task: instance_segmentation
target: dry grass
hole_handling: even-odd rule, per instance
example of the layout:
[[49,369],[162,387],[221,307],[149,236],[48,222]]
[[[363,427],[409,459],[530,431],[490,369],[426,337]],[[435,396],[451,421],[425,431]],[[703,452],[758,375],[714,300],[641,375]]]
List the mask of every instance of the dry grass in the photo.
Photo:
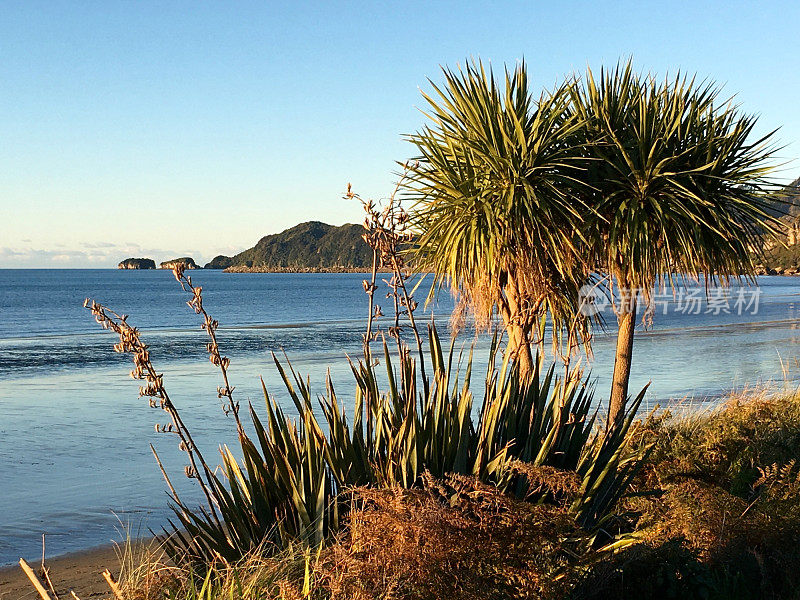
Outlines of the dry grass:
[[650,565],[640,573],[641,581],[652,582],[656,573],[683,597],[798,598],[800,594],[800,480],[795,465],[800,452],[800,397],[797,393],[771,394],[765,391],[735,396],[710,413],[674,417],[667,413],[648,418],[635,433],[655,447],[638,483],[638,489],[655,491],[654,495],[628,499],[623,507],[635,515],[635,529],[642,544],[625,557],[629,578],[644,564]]
[[565,507],[519,501],[469,477],[451,476],[442,481],[426,477],[424,486],[414,490],[395,488],[374,489],[362,488],[352,491],[353,504],[346,531],[330,544],[316,552],[295,547],[277,556],[265,557],[255,553],[238,564],[214,568],[211,582],[199,582],[186,571],[178,574],[160,558],[133,571],[124,589],[132,600],[153,600],[165,598],[260,600],[291,600],[305,598],[339,599],[343,600],[441,598],[456,599],[559,598],[567,591],[580,554],[585,551],[585,537]]
[[331,567],[321,579],[333,598],[435,598],[466,599],[559,597],[566,588],[566,581],[558,576],[574,561],[581,533],[564,508],[551,505],[536,505],[516,500],[470,478],[451,476],[442,481],[426,478],[424,488],[413,490],[385,489],[361,489],[356,492],[362,506],[352,512],[347,536],[328,551],[325,567]]
[[298,600],[309,597],[313,584],[311,575],[318,563],[319,556],[301,548],[291,548],[278,555],[271,555],[255,552],[234,564],[217,563],[202,577],[190,571],[188,567],[175,568],[163,552],[148,554],[134,570],[128,572],[121,585],[126,600],[280,600]]
[[647,471],[654,487],[662,486],[676,480],[689,477],[717,485],[736,495],[745,497],[752,492],[754,483],[760,476],[759,470],[774,464],[784,464],[798,456],[800,451],[800,394],[776,394],[765,391],[756,391],[751,393],[734,395],[714,411],[688,413],[676,418],[668,412],[648,418],[640,428],[639,435],[656,443]]
[[168,558],[161,544],[156,539],[142,540],[135,540],[128,537],[125,543],[116,549],[120,564],[118,582],[124,596],[127,600],[152,600],[163,598],[164,590],[173,587],[179,582],[183,575],[182,571],[174,566]]

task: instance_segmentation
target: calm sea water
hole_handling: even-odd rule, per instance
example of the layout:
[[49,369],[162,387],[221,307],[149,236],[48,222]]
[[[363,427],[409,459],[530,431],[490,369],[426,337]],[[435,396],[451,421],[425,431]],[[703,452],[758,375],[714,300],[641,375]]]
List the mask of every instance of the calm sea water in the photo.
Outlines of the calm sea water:
[[[179,473],[183,463],[172,439],[153,431],[164,415],[137,398],[137,383],[128,378],[129,358],[112,353],[113,335],[99,329],[81,303],[89,296],[130,317],[130,322],[141,328],[157,368],[164,373],[168,391],[209,457],[220,443],[234,441],[232,422],[221,414],[215,392],[219,374],[207,360],[198,317],[185,306],[185,296],[169,272],[100,270],[0,270],[0,565],[41,554],[41,534],[46,533],[49,556],[118,540],[123,526],[140,533],[161,527],[169,516],[165,490],[148,445],[152,443],[188,498],[197,493]],[[730,390],[780,382],[795,385],[800,357],[800,278],[763,277],[757,292],[758,306],[752,305],[754,290],[746,289],[745,304],[737,305],[737,289],[724,302],[695,304],[684,298],[662,297],[652,328],[637,332],[632,383],[634,391],[652,380],[647,404],[681,402],[688,398],[708,405]],[[205,306],[221,324],[219,336],[224,353],[232,359],[230,374],[239,400],[263,403],[259,376],[279,399],[283,397],[270,353],[285,351],[297,369],[308,375],[319,390],[329,367],[339,396],[347,403],[352,391],[345,355],[358,355],[366,305],[360,274],[269,274],[235,275],[200,270],[191,276],[204,288]],[[613,357],[613,331],[596,334],[592,367],[601,400],[606,396]],[[430,310],[445,327],[453,302],[447,297]],[[478,356],[485,356],[488,340],[477,338]]]

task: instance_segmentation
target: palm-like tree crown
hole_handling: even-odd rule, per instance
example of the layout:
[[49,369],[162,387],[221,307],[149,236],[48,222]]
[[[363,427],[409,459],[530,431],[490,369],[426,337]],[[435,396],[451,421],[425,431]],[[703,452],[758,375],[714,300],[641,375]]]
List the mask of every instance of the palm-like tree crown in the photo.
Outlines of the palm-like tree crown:
[[756,117],[742,115],[732,103],[718,103],[719,89],[710,84],[696,84],[695,80],[680,76],[661,82],[634,74],[630,63],[602,73],[596,80],[589,71],[585,80],[571,85],[573,106],[579,119],[583,121],[590,161],[586,177],[587,189],[591,189],[586,235],[600,268],[616,278],[621,286],[641,289],[647,296],[652,285],[664,276],[673,284],[673,273],[698,278],[752,275],[754,268],[753,258],[763,246],[764,234],[777,234],[779,227],[768,202],[775,189],[767,178],[776,148],[770,143],[774,132],[751,142]]
[[455,72],[444,69],[445,86],[434,86],[434,95],[427,95],[429,125],[409,138],[419,150],[418,163],[413,167],[408,194],[415,200],[416,228],[420,233],[416,250],[417,266],[434,272],[437,285],[447,284],[473,309],[479,322],[487,323],[496,308],[508,323],[509,319],[529,326],[549,313],[556,333],[567,331],[574,322],[580,282],[577,272],[583,215],[574,190],[584,157],[575,147],[580,135],[580,120],[569,108],[570,97],[566,86],[535,99],[529,93],[525,63],[505,75],[503,90],[479,61]]

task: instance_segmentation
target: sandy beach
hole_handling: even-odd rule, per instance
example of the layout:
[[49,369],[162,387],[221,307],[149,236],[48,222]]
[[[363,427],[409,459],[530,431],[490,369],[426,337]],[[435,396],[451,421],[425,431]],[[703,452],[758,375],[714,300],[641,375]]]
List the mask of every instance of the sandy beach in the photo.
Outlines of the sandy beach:
[[[116,577],[119,571],[120,561],[115,546],[108,545],[89,550],[73,553],[45,560],[58,597],[70,598],[70,589],[82,600],[111,597],[111,592],[101,574],[106,568]],[[0,600],[19,600],[40,598],[37,593],[18,564],[0,568]],[[28,563],[38,574],[42,561]]]

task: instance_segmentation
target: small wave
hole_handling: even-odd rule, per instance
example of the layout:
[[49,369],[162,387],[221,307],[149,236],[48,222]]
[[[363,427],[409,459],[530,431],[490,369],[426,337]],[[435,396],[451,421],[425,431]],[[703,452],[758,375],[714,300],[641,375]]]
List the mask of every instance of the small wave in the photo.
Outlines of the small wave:
[[277,323],[259,323],[239,325],[220,326],[220,330],[232,331],[241,330],[250,330],[291,329],[317,327],[329,325],[350,325],[363,323],[363,319],[341,319],[339,320],[309,321],[303,322]]
[[[794,325],[800,329],[800,321],[797,319],[778,319],[780,320],[758,321],[752,321],[728,323],[712,324],[707,323],[702,325],[649,329],[636,333],[649,336],[672,335],[686,333],[691,334],[705,331],[714,332],[725,330],[775,328],[784,327],[788,325]],[[796,327],[790,327],[791,330]]]

